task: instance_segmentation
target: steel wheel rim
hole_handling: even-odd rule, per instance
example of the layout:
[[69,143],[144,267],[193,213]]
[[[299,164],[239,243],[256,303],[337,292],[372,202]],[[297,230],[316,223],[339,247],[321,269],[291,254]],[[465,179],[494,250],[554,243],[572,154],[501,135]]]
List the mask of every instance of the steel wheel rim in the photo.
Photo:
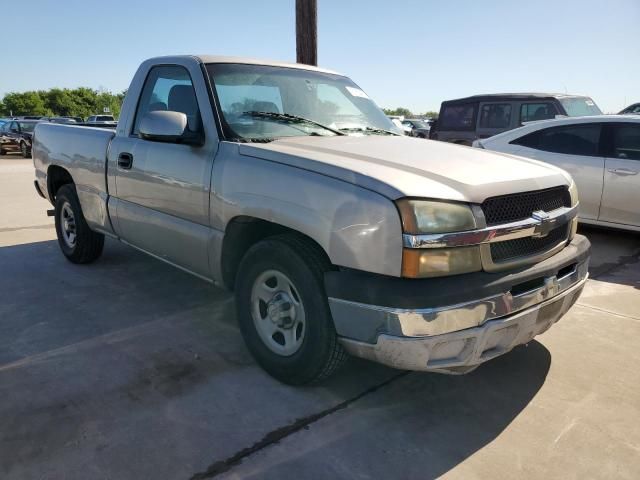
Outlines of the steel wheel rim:
[[254,324],[261,339],[268,349],[281,356],[291,356],[299,350],[304,340],[306,329],[306,316],[303,304],[296,287],[285,274],[277,270],[267,270],[259,275],[254,282],[251,292],[251,312]]
[[65,202],[61,208],[60,219],[60,226],[63,240],[69,248],[75,248],[77,237],[75,217],[73,211],[69,202]]

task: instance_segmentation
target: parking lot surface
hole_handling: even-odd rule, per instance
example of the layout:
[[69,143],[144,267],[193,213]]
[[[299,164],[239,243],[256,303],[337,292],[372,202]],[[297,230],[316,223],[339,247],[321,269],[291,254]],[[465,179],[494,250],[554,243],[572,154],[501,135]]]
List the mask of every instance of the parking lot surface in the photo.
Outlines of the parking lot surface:
[[44,213],[51,206],[34,193],[32,161],[12,156],[0,157],[0,479],[45,479],[356,478],[620,478],[637,479],[640,471],[640,235],[606,230],[582,229],[594,244],[590,278],[582,297],[565,318],[538,339],[463,376],[400,372],[354,359],[337,376],[317,387],[295,388],[282,385],[265,374],[248,355],[236,324],[231,295],[114,241],[107,240],[103,256],[91,266],[71,265],[58,250],[52,219]]

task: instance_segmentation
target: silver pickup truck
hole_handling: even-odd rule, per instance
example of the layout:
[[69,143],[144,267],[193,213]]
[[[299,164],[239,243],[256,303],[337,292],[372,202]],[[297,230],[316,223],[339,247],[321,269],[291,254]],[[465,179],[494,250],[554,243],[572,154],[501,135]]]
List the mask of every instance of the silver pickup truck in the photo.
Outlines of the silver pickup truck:
[[578,199],[575,185],[567,173],[550,165],[491,152],[402,136],[371,99],[349,77],[309,66],[210,56],[174,56],[145,60],[132,80],[116,130],[43,123],[36,127],[33,149],[37,191],[53,204],[60,249],[72,263],[89,263],[101,256],[105,236],[112,237],[203,279],[235,291],[238,322],[249,350],[264,369],[285,383],[300,384],[321,380],[336,370],[349,353],[398,368],[461,374],[536,337],[558,320],[578,298],[586,281],[590,247],[588,240],[576,234]]

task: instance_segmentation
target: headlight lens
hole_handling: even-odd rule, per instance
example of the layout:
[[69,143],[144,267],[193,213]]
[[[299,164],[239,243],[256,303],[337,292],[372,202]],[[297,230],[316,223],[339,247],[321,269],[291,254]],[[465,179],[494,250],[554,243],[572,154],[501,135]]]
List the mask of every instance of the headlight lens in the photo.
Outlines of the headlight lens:
[[570,184],[569,190],[571,201],[571,205],[572,207],[577,205],[579,201],[577,187],[574,181],[572,181],[571,186]]
[[480,250],[478,246],[472,246],[468,247],[445,248],[439,249],[403,249],[402,276],[408,278],[415,278],[448,276],[479,271],[482,269],[481,263]]
[[398,207],[401,215],[404,233],[413,234],[422,234],[456,232],[469,230],[473,230],[476,226],[476,222],[471,209],[467,204],[436,201],[402,199],[397,202]]

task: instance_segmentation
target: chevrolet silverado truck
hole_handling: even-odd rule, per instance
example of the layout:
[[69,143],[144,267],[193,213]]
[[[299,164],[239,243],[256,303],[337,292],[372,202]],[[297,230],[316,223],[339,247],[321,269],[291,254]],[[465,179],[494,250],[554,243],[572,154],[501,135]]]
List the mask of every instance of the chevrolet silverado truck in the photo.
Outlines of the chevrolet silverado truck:
[[342,74],[309,66],[213,56],[173,56],[147,60],[139,67],[125,98],[119,122],[114,130],[46,123],[37,125],[33,147],[36,190],[52,203],[59,245],[66,258],[75,264],[91,263],[101,255],[106,235],[210,282],[234,291],[238,324],[250,352],[266,371],[285,383],[304,384],[327,378],[351,354],[398,368],[461,374],[532,339],[552,326],[575,303],[586,281],[590,249],[588,239],[576,233],[578,200],[575,184],[566,172],[543,163],[488,151],[402,136],[363,90]]

